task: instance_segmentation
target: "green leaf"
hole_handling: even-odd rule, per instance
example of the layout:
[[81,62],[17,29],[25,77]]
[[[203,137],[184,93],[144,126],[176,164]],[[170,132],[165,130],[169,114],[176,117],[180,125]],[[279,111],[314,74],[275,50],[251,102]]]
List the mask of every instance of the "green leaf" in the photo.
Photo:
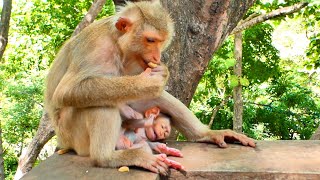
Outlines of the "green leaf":
[[311,65],[307,65],[306,68],[308,70],[312,70],[313,68],[313,66]]
[[243,86],[249,86],[249,80],[245,77],[241,78],[240,79],[240,84]]
[[236,87],[239,83],[238,82],[238,77],[234,75],[231,75],[229,79],[230,83],[230,87],[232,88]]
[[225,62],[225,64],[227,67],[228,68],[235,66],[236,62],[237,61],[233,58],[229,58],[231,59],[226,59]]

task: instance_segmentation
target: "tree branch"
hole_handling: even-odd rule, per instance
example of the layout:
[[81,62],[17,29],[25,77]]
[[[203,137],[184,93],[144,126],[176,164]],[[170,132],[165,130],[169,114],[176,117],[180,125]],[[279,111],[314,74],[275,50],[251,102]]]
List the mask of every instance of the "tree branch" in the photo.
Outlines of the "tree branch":
[[236,34],[234,33],[240,32],[253,26],[257,24],[277,17],[282,16],[288,15],[298,11],[307,6],[309,4],[306,2],[299,2],[301,3],[294,4],[294,5],[282,8],[272,11],[269,13],[260,15],[247,21],[248,20],[244,20],[243,23],[238,24],[233,30],[231,34]]
[[213,109],[211,117],[209,122],[208,127],[211,128],[215,117],[216,117],[217,112],[221,109],[219,108],[222,108],[228,100],[229,100],[230,96],[226,96],[222,101],[220,104],[220,105],[217,106]]
[[81,32],[80,31],[86,27],[94,21],[106,2],[106,0],[95,0],[89,9],[87,13],[80,23],[77,26],[72,35],[73,36],[74,36]]

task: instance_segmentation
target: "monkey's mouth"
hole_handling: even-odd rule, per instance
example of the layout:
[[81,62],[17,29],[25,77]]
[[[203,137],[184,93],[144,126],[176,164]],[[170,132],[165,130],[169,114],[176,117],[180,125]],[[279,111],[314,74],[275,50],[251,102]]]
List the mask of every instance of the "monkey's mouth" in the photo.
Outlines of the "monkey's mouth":
[[141,59],[143,60],[141,61],[143,65],[143,68],[144,70],[148,68],[149,66],[148,65],[149,61],[145,59]]
[[158,137],[158,136],[155,130],[153,130],[155,129],[151,127],[147,129],[146,128],[146,132],[147,138],[151,141],[156,141]]

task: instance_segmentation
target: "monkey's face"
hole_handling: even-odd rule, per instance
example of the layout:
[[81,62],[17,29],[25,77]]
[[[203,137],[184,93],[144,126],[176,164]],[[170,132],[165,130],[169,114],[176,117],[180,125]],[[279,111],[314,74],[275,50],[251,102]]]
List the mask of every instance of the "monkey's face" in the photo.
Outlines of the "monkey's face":
[[164,44],[165,37],[159,33],[155,31],[144,31],[140,34],[139,32],[135,37],[134,35],[135,39],[132,42],[132,52],[136,58],[134,58],[143,69],[146,69],[148,66],[149,68],[148,63],[153,62],[151,63],[157,64],[159,65],[161,61],[161,52],[163,48]]
[[169,137],[171,130],[170,120],[168,118],[160,116],[154,120],[153,126],[145,128],[147,138],[151,141],[163,140]]

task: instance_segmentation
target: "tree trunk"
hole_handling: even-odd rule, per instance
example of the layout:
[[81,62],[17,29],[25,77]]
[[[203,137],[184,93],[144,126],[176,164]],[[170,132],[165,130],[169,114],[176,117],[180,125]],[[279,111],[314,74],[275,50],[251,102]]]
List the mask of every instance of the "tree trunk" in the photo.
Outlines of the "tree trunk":
[[211,59],[213,54],[223,42],[237,24],[241,19],[248,9],[254,2],[254,0],[200,0],[188,1],[184,0],[176,1],[162,0],[162,4],[168,9],[175,22],[175,36],[172,44],[163,56],[163,60],[168,66],[171,74],[168,84],[168,92],[188,106],[192,99],[194,93],[199,82],[205,71],[208,64]]
[[[242,121],[243,107],[242,90],[242,86],[240,82],[239,82],[237,86],[233,88],[234,109],[233,124],[233,130],[239,133],[243,132],[242,131]],[[241,32],[237,32],[235,35],[234,40],[234,47],[235,47],[234,51],[234,55],[236,60],[236,64],[234,67],[234,74],[238,77],[239,81],[242,76],[242,34]]]
[[8,37],[9,25],[10,20],[12,5],[12,0],[4,0],[3,2],[3,6],[1,16],[0,33],[0,59],[2,59],[3,54],[5,50],[8,41]]
[[320,125],[312,136],[311,136],[310,140],[320,140]]

